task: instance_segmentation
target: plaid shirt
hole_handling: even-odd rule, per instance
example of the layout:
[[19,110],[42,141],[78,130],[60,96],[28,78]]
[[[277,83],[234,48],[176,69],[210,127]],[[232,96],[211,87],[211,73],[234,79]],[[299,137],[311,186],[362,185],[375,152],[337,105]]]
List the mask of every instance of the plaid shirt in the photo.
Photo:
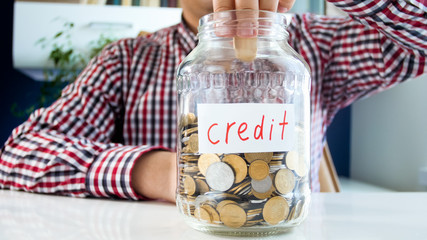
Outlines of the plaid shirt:
[[[93,59],[80,75],[76,81],[65,88],[60,99],[47,108],[35,111],[26,122],[15,129],[1,151],[0,166],[0,188],[19,189],[31,192],[52,193],[76,196],[90,196],[135,199],[140,198],[131,187],[131,171],[135,161],[143,154],[154,149],[176,149],[176,102],[175,71],[180,62],[196,46],[196,36],[182,23],[154,33],[146,37],[121,40],[105,48],[100,55]],[[379,92],[407,79],[415,77],[426,71],[427,27],[427,5],[421,0],[367,0],[363,1],[343,0],[330,0],[352,16],[345,18],[334,18],[309,14],[295,16],[288,29],[290,34],[289,41],[292,47],[299,52],[310,66],[312,75],[311,98],[311,169],[312,191],[319,191],[318,172],[326,130],[337,111],[358,99]]]

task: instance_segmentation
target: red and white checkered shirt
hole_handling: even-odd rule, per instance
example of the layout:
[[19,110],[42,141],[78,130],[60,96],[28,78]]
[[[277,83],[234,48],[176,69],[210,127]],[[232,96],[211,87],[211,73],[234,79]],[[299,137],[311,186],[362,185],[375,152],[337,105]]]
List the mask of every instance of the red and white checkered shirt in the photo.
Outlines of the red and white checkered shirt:
[[[121,40],[105,48],[100,55],[92,60],[75,82],[65,88],[60,99],[47,108],[35,111],[26,122],[15,129],[1,151],[0,166],[0,188],[19,189],[31,192],[52,193],[76,196],[90,196],[135,199],[140,198],[131,187],[131,171],[136,159],[144,153],[157,148],[175,149],[177,136],[175,70],[184,57],[195,47],[196,37],[182,23],[154,33],[146,37]],[[326,130],[337,111],[358,99],[379,92],[407,79],[420,75],[426,71],[427,39],[427,6],[424,0],[367,0],[363,1],[343,0],[330,0],[352,16],[345,18],[334,18],[309,14],[295,16],[288,29],[290,34],[289,41],[292,47],[302,55],[311,68],[312,77],[311,100],[311,169],[312,191],[319,191],[318,172]]]

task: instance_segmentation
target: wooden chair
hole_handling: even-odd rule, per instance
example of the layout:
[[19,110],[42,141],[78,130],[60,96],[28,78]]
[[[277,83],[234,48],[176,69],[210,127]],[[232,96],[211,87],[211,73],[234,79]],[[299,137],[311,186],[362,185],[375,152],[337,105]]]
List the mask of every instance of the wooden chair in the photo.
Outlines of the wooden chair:
[[319,173],[320,188],[320,192],[340,192],[340,185],[338,177],[335,166],[334,165],[331,154],[327,143],[326,143],[323,150],[322,159],[320,164]]

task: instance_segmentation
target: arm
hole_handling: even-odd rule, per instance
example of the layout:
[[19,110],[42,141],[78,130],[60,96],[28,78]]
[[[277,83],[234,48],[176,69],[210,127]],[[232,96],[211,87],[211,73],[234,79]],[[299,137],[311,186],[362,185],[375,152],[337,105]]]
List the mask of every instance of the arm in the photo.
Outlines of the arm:
[[[32,114],[30,119],[14,130],[12,134],[1,151],[0,160],[0,187],[23,190],[31,192],[50,193],[73,196],[88,196],[137,199],[143,196],[150,198],[167,198],[150,189],[141,188],[139,177],[131,177],[133,168],[138,169],[136,163],[149,163],[152,158],[165,158],[165,152],[159,151],[149,152],[159,147],[141,146],[127,146],[120,143],[115,143],[111,140],[118,130],[116,121],[120,118],[123,110],[123,75],[124,71],[122,58],[125,51],[121,48],[125,46],[130,48],[131,41],[121,41],[108,47],[85,68],[76,81],[65,88],[60,99],[46,109],[41,109]],[[170,154],[168,159],[157,165],[170,164]],[[139,169],[138,174],[146,174]],[[170,168],[161,168],[165,171]]]
[[[298,47],[310,65],[316,84],[314,90],[320,93],[322,108],[326,110],[327,125],[331,122],[333,117],[338,110],[361,98],[384,90],[400,82],[420,75],[427,70],[426,62],[427,46],[427,26],[426,7],[421,4],[416,5],[404,0],[393,1],[371,0],[360,1],[352,0],[330,0],[337,6],[349,13],[351,17],[343,18],[334,18],[321,16],[305,15],[296,19],[292,30],[299,36],[293,39],[293,45]],[[307,46],[300,46],[301,35]]]

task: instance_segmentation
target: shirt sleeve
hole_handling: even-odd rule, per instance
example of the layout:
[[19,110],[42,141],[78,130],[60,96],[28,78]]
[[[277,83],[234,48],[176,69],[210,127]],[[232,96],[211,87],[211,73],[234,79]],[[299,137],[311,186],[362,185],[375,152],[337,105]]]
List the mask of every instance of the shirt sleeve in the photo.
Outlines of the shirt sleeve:
[[148,146],[128,146],[118,143],[113,143],[111,140],[117,130],[115,122],[120,117],[123,105],[122,100],[123,69],[120,50],[120,46],[126,44],[126,40],[111,45],[104,49],[100,55],[92,60],[75,81],[64,89],[60,98],[48,108],[35,111],[26,122],[15,129],[2,149],[0,157],[0,188],[16,189],[30,192],[47,193],[81,197],[88,196],[134,199],[143,198],[135,193],[131,186],[131,171],[135,162],[142,154],[156,148]]
[[321,69],[319,75],[323,108],[326,109],[326,123],[329,124],[338,110],[349,105],[356,100],[384,90],[403,81],[423,74],[427,69],[426,63],[427,47],[427,7],[419,1],[409,0],[328,0],[338,7],[348,13],[349,17],[338,18],[319,16],[311,16],[306,26],[312,41],[316,43],[315,49],[318,49]]

